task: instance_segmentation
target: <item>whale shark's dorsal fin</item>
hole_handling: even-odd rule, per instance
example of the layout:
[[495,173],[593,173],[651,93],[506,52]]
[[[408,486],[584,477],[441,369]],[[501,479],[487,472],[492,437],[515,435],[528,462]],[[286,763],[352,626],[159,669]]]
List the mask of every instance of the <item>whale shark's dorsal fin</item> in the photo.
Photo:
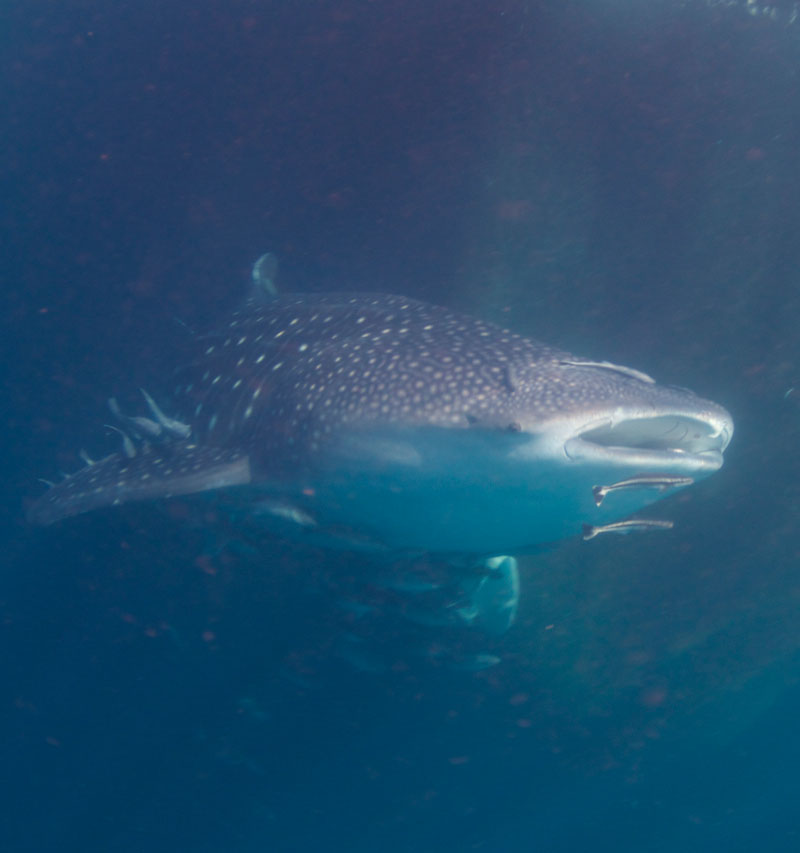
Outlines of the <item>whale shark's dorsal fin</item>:
[[269,252],[262,255],[256,260],[251,269],[252,295],[258,302],[270,302],[279,296],[276,284],[278,265],[277,257]]

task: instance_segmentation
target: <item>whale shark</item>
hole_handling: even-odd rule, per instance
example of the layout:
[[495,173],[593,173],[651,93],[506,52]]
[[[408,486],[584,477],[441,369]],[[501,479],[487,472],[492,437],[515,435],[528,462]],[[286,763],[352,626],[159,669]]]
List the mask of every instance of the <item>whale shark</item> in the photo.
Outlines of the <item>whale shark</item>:
[[[158,400],[142,390],[144,414],[125,414],[117,400],[109,401],[123,449],[95,462],[82,453],[86,466],[55,485],[29,506],[29,520],[46,525],[78,514],[137,501],[187,500],[211,505],[242,530],[268,531],[331,547],[384,555],[384,559],[413,561],[423,555],[448,566],[469,567],[456,585],[458,602],[443,608],[444,622],[511,624],[518,594],[517,556],[564,538],[665,528],[670,522],[629,517],[656,500],[687,487],[718,470],[733,432],[732,417],[723,407],[682,388],[663,385],[636,369],[574,355],[485,321],[401,295],[346,293],[279,294],[274,285],[275,260],[267,254],[254,265],[252,293],[215,332],[195,338],[193,354],[175,374],[168,398]],[[418,601],[440,586],[412,569],[394,572],[383,588]],[[425,607],[419,621],[437,621],[437,608]]]
[[274,295],[261,258],[252,293],[219,330],[198,338],[192,360],[178,371],[168,405],[143,392],[149,416],[125,416],[111,400],[124,448],[66,477],[32,504],[27,516],[41,525],[106,506],[200,494],[231,507],[249,522],[286,529],[349,547],[473,555],[520,554],[546,543],[612,524],[720,469],[734,426],[726,409],[681,388],[661,385],[639,370],[579,357],[484,321],[403,296],[368,293]]

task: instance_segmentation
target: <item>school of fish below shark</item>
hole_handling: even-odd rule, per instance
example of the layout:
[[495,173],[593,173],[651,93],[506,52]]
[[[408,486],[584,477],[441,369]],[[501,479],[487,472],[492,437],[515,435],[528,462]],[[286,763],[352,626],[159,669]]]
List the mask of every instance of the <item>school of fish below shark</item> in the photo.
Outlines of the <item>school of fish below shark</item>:
[[[732,418],[724,408],[683,389],[660,385],[644,373],[607,362],[580,358],[486,322],[403,296],[369,293],[277,294],[275,257],[267,253],[254,264],[252,293],[219,331],[196,339],[195,358],[177,372],[167,415],[149,393],[142,391],[148,415],[125,415],[115,400],[109,401],[123,449],[95,462],[82,452],[86,466],[52,487],[28,508],[30,521],[45,525],[88,511],[132,502],[178,498],[212,504],[244,535],[267,533],[358,554],[371,568],[365,589],[339,600],[352,625],[380,613],[421,626],[502,634],[515,620],[521,586],[516,557],[566,537],[669,528],[671,522],[630,516],[652,502],[697,482],[720,468],[733,431]],[[340,644],[341,656],[363,669],[376,668],[357,630],[347,629]],[[453,668],[478,669],[498,662],[494,654],[448,655],[442,661]]]

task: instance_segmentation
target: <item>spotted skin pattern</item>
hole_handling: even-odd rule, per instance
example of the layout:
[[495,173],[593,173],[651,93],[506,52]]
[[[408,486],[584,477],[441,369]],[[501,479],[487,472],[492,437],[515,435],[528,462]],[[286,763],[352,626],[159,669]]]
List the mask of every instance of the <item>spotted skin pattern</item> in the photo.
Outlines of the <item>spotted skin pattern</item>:
[[[314,450],[334,429],[362,423],[398,423],[447,427],[469,426],[472,422],[503,420],[504,402],[535,365],[556,364],[568,355],[485,322],[404,297],[390,295],[346,294],[323,296],[289,296],[263,305],[255,298],[234,314],[224,334],[212,336],[190,373],[194,379],[175,388],[176,405],[190,414],[195,434],[205,441],[225,441],[227,436],[258,436],[261,449],[286,453],[291,446]],[[525,384],[526,396],[536,396],[541,411],[558,408],[547,382],[535,378]]]

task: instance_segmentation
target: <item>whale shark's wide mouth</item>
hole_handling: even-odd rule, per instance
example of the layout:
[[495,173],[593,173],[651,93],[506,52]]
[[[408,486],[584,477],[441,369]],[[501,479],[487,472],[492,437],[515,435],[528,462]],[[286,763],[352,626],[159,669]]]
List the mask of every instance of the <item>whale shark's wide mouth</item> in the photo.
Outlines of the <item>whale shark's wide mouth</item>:
[[656,417],[632,418],[613,424],[608,423],[581,433],[579,437],[583,440],[600,446],[647,450],[667,450],[693,454],[709,451],[724,451],[730,439],[729,428],[726,424],[690,416],[669,414]]
[[596,421],[580,430],[577,435],[565,442],[564,451],[572,459],[593,457],[622,462],[640,461],[644,464],[672,464],[679,468],[693,468],[718,469],[722,463],[722,455],[730,440],[733,428],[731,419],[722,413],[700,417],[695,414],[669,413],[653,416],[642,416],[635,414],[612,420]]

